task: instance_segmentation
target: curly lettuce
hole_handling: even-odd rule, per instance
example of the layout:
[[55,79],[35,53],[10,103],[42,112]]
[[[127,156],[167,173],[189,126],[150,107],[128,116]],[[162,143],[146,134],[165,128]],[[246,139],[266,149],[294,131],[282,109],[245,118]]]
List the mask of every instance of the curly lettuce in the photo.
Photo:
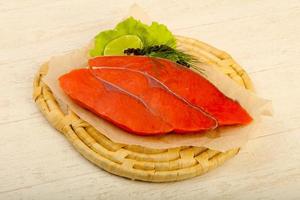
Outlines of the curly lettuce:
[[[134,17],[130,17],[125,20],[119,23],[114,29],[101,32],[95,37],[94,42],[94,48],[90,50],[90,56],[94,57],[96,56],[100,56],[104,54],[105,47],[112,41],[123,36],[128,35],[134,35],[138,37],[142,42],[143,47],[146,47],[156,45],[167,45],[173,48],[177,47],[176,46],[176,40],[174,36],[168,29],[165,25],[154,22],[149,26],[144,24],[140,21],[133,18]],[[123,50],[128,49],[124,45],[120,45]]]

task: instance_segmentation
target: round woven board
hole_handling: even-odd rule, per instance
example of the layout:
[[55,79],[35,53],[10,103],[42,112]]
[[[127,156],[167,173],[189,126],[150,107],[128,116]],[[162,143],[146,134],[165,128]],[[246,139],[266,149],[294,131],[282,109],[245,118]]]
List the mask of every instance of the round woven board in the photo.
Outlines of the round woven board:
[[[221,152],[205,148],[197,147],[182,147],[167,149],[153,149],[140,146],[119,144],[112,141],[99,132],[89,124],[84,121],[77,116],[70,109],[66,115],[61,109],[50,89],[43,83],[42,78],[47,72],[47,66],[46,64],[41,67],[34,81],[34,89],[33,98],[39,108],[51,125],[61,132],[80,154],[96,165],[109,172],[114,174],[132,179],[153,182],[164,182],[181,180],[197,176],[207,172],[220,165],[238,153],[239,149],[232,149],[226,152]],[[182,48],[189,53],[197,57],[199,61],[208,65],[214,66],[238,83],[248,89],[252,90],[252,85],[248,76],[242,68],[226,53],[197,40],[185,37],[177,36],[178,46]]]

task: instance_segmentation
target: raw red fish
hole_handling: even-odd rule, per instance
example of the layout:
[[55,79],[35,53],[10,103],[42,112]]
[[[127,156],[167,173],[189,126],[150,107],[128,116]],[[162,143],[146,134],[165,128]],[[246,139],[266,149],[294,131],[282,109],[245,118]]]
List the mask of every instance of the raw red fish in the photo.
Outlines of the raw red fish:
[[165,121],[173,127],[173,131],[183,133],[200,131],[215,128],[217,125],[217,121],[209,116],[200,109],[190,104],[174,94],[152,77],[139,71],[132,70],[124,68],[107,68],[103,67],[90,71],[99,79],[107,81],[127,92],[141,99],[153,113],[158,115]]
[[153,115],[143,103],[137,99],[119,90],[108,83],[101,81],[94,77],[88,69],[78,69],[64,75],[59,78],[60,86],[68,96],[81,106],[91,111],[105,119],[129,131],[144,135],[157,134],[164,133],[172,131],[172,126],[161,119],[160,116]]
[[168,60],[143,56],[107,56],[103,57],[97,57],[89,60],[89,66],[94,67],[115,67],[132,69],[147,73],[156,79],[177,95],[181,97],[190,103],[198,107],[217,119],[219,125],[234,125],[241,124],[241,125],[250,123],[252,120],[251,116],[242,108],[238,102],[227,97],[221,92],[210,82],[200,75],[182,66]]
[[214,128],[217,126],[216,121],[198,108],[194,107],[168,91],[154,79],[142,73],[126,69],[101,68],[93,70],[85,69],[75,70],[59,78],[60,84],[65,93],[81,106],[93,112],[101,117],[110,121],[118,126],[135,133],[145,135],[167,133],[173,131],[182,133],[200,131]]

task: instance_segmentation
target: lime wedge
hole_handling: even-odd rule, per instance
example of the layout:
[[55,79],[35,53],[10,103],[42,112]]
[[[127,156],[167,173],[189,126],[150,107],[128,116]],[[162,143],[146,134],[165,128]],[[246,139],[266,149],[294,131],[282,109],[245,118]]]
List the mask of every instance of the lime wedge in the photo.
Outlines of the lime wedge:
[[111,41],[105,46],[104,51],[104,55],[124,55],[124,50],[128,48],[142,48],[143,46],[143,44],[141,40],[138,36],[134,35],[125,35],[120,37],[119,37]]

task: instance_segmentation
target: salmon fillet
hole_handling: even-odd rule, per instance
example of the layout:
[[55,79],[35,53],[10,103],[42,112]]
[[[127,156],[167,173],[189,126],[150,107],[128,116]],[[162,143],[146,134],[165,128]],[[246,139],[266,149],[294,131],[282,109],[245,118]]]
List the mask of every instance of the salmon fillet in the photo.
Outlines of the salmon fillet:
[[96,70],[84,69],[74,70],[64,75],[59,78],[60,85],[66,94],[78,104],[99,116],[128,131],[136,134],[145,135],[151,135],[167,133],[171,131],[183,133],[199,131],[211,129],[217,127],[216,120],[211,117],[198,108],[192,106],[192,105],[173,94],[161,85],[154,79],[142,73],[126,69],[117,69],[108,68],[104,69],[94,69]]
[[128,131],[143,135],[159,134],[172,131],[172,126],[163,121],[159,116],[153,115],[143,103],[137,99],[119,90],[108,83],[102,82],[95,78],[88,69],[80,69],[78,70],[74,70],[60,77],[59,80],[60,85],[64,92],[73,100],[82,107],[87,109],[99,116]]
[[171,91],[178,96],[207,113],[217,120],[219,126],[230,125],[244,125],[249,123],[252,121],[252,117],[247,112],[238,102],[226,96],[215,86],[202,76],[178,64],[165,59],[155,58],[143,56],[107,56],[103,57],[97,57],[89,60],[89,67],[102,67],[125,68],[139,71],[150,75],[156,79],[164,85]]
[[198,108],[192,105],[170,91],[165,86],[149,75],[141,72],[124,68],[107,68],[99,68],[90,71],[98,78],[107,81],[114,85],[139,98],[144,102],[153,113],[159,115],[162,119],[173,127],[173,131],[178,133],[195,132],[215,128],[217,124],[216,120],[211,117]]

